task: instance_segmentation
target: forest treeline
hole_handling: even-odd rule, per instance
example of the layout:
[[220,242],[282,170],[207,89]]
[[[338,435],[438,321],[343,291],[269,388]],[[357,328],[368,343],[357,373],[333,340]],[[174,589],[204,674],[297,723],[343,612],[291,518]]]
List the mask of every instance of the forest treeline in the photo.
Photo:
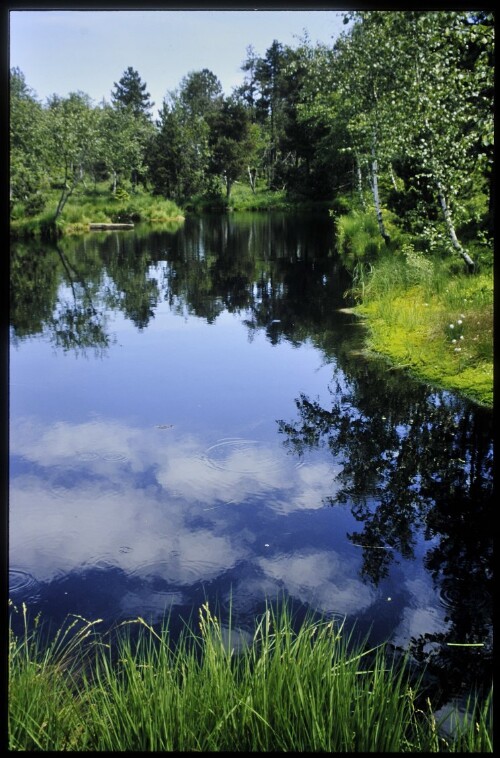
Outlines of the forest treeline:
[[363,11],[344,14],[345,30],[331,46],[311,42],[306,33],[294,48],[275,40],[262,57],[249,45],[241,67],[245,74],[244,82],[227,97],[215,73],[207,69],[187,73],[175,90],[167,93],[156,120],[152,115],[153,104],[139,73],[130,66],[111,90],[111,100],[96,104],[80,90],[64,97],[54,94],[42,104],[17,68],[11,69],[10,172],[11,219],[46,213],[56,222],[75,189],[107,182],[113,197],[121,191],[143,189],[188,208],[194,197],[227,203],[235,182],[246,182],[254,194],[259,188],[284,192],[291,202],[328,201],[337,214],[372,210],[380,238],[389,246],[394,227],[411,235],[428,252],[458,253],[472,271],[477,253],[484,258],[493,234],[493,80],[494,14],[483,11],[442,11]]

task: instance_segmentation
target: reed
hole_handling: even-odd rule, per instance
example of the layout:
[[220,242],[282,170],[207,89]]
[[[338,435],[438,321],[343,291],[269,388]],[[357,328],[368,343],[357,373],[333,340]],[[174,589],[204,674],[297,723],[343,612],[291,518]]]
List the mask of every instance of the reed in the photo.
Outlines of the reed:
[[43,649],[37,642],[37,631],[15,638],[11,630],[9,657],[9,746],[10,750],[225,751],[431,752],[492,751],[490,696],[483,704],[474,701],[452,736],[442,735],[431,705],[421,708],[420,680],[412,678],[406,661],[394,658],[384,644],[372,649],[352,638],[341,623],[309,617],[297,629],[286,604],[267,607],[247,644],[234,633],[227,634],[220,620],[205,603],[200,609],[197,626],[187,625],[174,643],[166,622],[159,632],[141,618],[121,625],[112,643],[96,632],[96,623],[75,616],[53,642]]

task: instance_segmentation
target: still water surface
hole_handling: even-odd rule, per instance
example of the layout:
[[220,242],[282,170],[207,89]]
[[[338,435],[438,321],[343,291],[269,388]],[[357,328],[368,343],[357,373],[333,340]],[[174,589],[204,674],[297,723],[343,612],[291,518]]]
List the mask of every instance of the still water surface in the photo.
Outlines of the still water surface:
[[173,619],[186,618],[207,599],[227,615],[231,604],[233,626],[248,634],[267,600],[287,596],[300,616],[308,609],[352,623],[373,642],[388,640],[429,664],[433,675],[457,690],[491,676],[492,492],[492,414],[451,395],[415,382],[360,353],[363,326],[342,309],[348,280],[334,249],[330,218],[236,214],[187,219],[179,228],[95,234],[53,245],[18,243],[12,249],[10,388],[10,598],[58,627],[70,612],[110,624],[140,615],[156,624],[169,612]]

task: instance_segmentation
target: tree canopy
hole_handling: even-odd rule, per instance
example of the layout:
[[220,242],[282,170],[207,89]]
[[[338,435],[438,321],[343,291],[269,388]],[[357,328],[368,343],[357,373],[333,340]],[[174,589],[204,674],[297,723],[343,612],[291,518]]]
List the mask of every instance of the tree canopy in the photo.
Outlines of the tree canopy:
[[249,181],[254,193],[257,185],[285,192],[291,200],[325,200],[335,206],[373,210],[381,237],[390,244],[388,218],[430,253],[459,254],[472,270],[474,262],[466,247],[471,238],[491,239],[494,213],[493,16],[489,11],[355,11],[345,15],[350,24],[332,45],[312,44],[306,34],[294,48],[275,40],[262,56],[249,44],[241,67],[246,79],[227,96],[216,74],[207,68],[185,74],[177,89],[167,94],[154,121],[148,86],[130,65],[111,91],[111,102],[94,105],[85,93],[73,92],[67,97],[53,96],[44,104],[38,101],[19,69],[11,69],[10,176],[11,212],[35,214],[48,202],[47,189],[59,186],[61,194],[53,211],[57,218],[75,187],[87,177],[109,178],[113,193],[121,181],[148,183],[153,192],[183,203],[197,195],[230,194],[234,181]]

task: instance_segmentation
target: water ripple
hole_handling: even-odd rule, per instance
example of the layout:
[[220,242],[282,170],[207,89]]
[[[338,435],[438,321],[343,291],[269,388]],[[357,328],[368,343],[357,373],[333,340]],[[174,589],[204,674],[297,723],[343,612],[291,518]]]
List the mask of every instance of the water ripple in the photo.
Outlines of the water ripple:
[[191,556],[181,561],[179,556],[173,556],[173,560],[161,560],[153,562],[145,562],[137,565],[129,574],[130,577],[138,577],[144,580],[156,580],[160,579],[176,585],[191,585],[201,580],[206,579],[220,573],[221,569],[220,562],[209,560],[211,559],[196,559]]
[[[209,467],[216,470],[248,475],[256,475],[260,473],[283,468],[283,457],[281,451],[273,451],[266,448],[259,440],[235,437],[221,439],[206,449],[202,459]],[[303,465],[303,461],[299,461],[296,466]]]
[[439,595],[441,603],[448,611],[453,611],[459,608],[463,609],[467,607],[478,610],[486,608],[491,601],[487,594],[475,593],[472,596],[464,591],[463,582],[456,580],[451,584],[446,584],[440,588]]
[[115,462],[124,461],[128,459],[126,455],[117,451],[112,451],[101,454],[102,459],[106,461]]
[[21,569],[9,569],[9,593],[12,595],[31,593],[38,589],[39,583],[30,573]]
[[98,460],[102,460],[110,462],[119,462],[128,460],[128,456],[123,452],[111,450],[107,451],[88,449],[83,450],[77,450],[75,453],[77,459],[81,462],[90,462]]

